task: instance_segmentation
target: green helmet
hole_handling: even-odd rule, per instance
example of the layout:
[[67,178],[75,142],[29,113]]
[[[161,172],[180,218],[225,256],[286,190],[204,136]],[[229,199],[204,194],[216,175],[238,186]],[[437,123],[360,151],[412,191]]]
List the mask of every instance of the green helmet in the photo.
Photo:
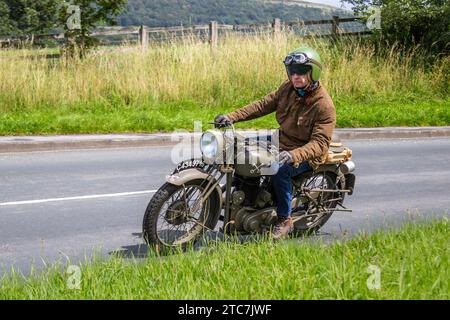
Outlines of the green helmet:
[[312,67],[311,77],[313,81],[318,81],[320,77],[322,69],[322,64],[321,59],[317,51],[309,47],[302,46],[289,53],[286,57],[284,61],[286,68],[290,65],[295,64],[302,64],[310,66]]

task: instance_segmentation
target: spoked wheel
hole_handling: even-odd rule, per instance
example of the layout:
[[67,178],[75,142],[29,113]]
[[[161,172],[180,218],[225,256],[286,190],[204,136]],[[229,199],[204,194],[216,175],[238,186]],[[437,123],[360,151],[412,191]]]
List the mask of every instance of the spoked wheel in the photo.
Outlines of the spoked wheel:
[[193,244],[207,229],[214,228],[216,220],[218,202],[216,193],[213,192],[207,200],[202,203],[200,201],[204,188],[207,183],[205,180],[193,180],[188,182],[183,186],[177,186],[167,183],[161,187],[153,197],[148,206],[143,221],[143,234],[144,238],[148,244],[153,246],[157,251],[164,252],[168,250],[179,248],[185,250],[188,244]]
[[302,203],[299,207],[293,209],[294,229],[297,234],[312,233],[316,232],[326,223],[333,213],[338,203],[343,201],[344,193],[338,191],[339,187],[336,183],[337,177],[335,173],[327,171],[315,173],[311,172],[305,175],[301,181],[300,185],[296,189],[297,197],[301,197]]

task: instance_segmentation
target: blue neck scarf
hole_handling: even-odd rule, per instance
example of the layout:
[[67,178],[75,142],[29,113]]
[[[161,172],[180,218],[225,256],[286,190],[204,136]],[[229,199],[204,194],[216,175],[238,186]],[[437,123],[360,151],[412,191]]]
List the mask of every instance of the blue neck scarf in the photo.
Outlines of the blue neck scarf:
[[314,81],[308,86],[304,88],[295,88],[295,90],[300,97],[304,97],[311,92],[316,89],[319,85],[319,81]]

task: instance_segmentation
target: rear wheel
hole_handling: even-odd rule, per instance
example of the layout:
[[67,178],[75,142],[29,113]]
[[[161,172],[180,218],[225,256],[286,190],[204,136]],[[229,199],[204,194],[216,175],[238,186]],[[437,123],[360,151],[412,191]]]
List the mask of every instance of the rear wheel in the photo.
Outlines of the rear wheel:
[[[333,213],[338,203],[343,201],[344,193],[337,191],[341,188],[337,183],[337,176],[334,172],[327,171],[323,172],[308,172],[301,177],[295,187],[294,197],[300,197],[301,201],[300,205],[293,209],[292,215],[294,220],[294,233],[301,235],[307,233],[312,233],[316,232],[326,223]],[[336,193],[331,191],[336,189]]]
[[146,210],[143,221],[143,235],[146,242],[160,252],[180,248],[184,250],[202,236],[207,229],[214,229],[219,212],[218,208],[219,204],[217,192],[213,191],[209,198],[205,201],[193,212],[194,206],[200,199],[207,181],[203,180],[192,180],[182,186],[178,186],[167,183],[162,186],[152,198]]

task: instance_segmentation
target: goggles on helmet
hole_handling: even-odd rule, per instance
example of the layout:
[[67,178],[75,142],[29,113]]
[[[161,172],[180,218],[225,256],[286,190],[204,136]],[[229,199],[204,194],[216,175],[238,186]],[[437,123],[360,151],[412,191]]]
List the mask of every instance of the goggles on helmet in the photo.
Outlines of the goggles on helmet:
[[286,57],[284,61],[285,66],[288,66],[292,64],[304,64],[309,61],[308,57],[303,53],[298,53],[296,54],[291,54]]

